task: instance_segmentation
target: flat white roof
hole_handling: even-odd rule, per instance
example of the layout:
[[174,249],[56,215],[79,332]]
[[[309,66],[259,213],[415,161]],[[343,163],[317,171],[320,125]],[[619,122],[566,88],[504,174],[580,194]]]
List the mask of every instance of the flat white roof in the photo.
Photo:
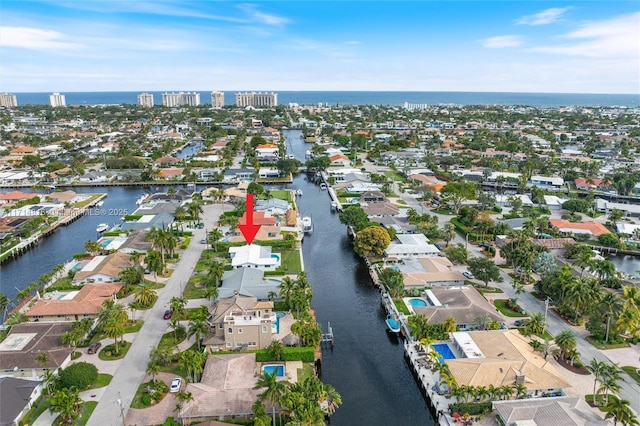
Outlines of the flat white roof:
[[426,293],[426,296],[429,300],[433,306],[437,306],[438,307],[442,306],[442,305],[435,295],[433,293],[431,290],[426,290],[425,295]]
[[452,332],[451,334],[454,341],[460,350],[464,353],[465,357],[470,358],[486,358],[482,352],[471,337],[467,332]]
[[83,272],[89,272],[95,270],[95,268],[107,257],[105,256],[96,256],[85,265],[82,269]]

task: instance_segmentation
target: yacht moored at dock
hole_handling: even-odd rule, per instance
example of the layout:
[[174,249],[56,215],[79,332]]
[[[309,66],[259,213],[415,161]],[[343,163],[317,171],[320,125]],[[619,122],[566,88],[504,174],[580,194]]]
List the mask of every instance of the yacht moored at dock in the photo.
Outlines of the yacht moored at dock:
[[388,314],[386,319],[385,321],[388,328],[390,332],[397,333],[401,332],[400,331],[400,325],[396,316],[391,314]]
[[102,233],[108,230],[111,227],[106,223],[99,223],[96,229],[97,234],[98,233]]
[[313,232],[313,224],[312,219],[310,216],[306,216],[302,218],[302,228],[304,233],[309,233]]

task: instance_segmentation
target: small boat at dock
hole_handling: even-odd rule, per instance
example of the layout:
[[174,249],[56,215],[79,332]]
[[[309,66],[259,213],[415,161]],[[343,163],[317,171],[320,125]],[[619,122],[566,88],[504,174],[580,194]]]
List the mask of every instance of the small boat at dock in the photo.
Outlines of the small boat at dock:
[[109,225],[106,223],[99,223],[96,229],[97,234],[98,233],[102,233],[108,230],[109,229]]
[[400,332],[400,325],[398,320],[396,316],[391,314],[388,314],[386,319],[385,321],[388,328],[390,332],[396,333]]
[[95,204],[97,208],[98,207],[102,207],[104,205],[104,201],[100,200],[102,201],[99,201]]
[[299,188],[296,192],[297,197],[298,196],[302,196],[303,195],[303,191],[300,189]]

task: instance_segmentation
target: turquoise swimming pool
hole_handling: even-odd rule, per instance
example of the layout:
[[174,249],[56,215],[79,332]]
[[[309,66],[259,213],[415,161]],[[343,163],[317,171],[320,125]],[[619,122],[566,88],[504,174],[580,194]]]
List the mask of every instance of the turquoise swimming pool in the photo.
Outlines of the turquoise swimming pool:
[[451,351],[451,349],[448,344],[444,343],[440,343],[438,344],[432,344],[431,346],[439,355],[439,357],[437,357],[441,360],[441,364],[444,360],[452,359],[456,359],[456,358],[455,354]]
[[409,303],[414,307],[424,307],[428,306],[427,302],[425,300],[417,298],[413,298],[415,299],[410,299]]
[[277,377],[284,377],[285,373],[285,366],[283,365],[264,365],[262,368],[263,373],[272,374],[275,372]]

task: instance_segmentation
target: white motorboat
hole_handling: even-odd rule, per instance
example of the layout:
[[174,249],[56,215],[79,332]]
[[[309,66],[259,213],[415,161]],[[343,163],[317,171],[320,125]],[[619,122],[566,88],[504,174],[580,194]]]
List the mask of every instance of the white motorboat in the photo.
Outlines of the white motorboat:
[[299,188],[296,192],[297,197],[298,196],[302,196],[303,195],[303,191],[300,189]]
[[110,228],[108,224],[106,223],[101,223],[97,225],[96,231],[97,233],[101,233],[106,231]]
[[304,233],[311,233],[313,230],[313,224],[312,219],[310,216],[306,216],[302,218],[302,228]]
[[96,203],[96,207],[102,207],[104,205],[104,201],[100,200],[102,201],[100,201]]
[[320,185],[320,189],[323,190],[327,190],[327,185],[325,183],[321,183]]

